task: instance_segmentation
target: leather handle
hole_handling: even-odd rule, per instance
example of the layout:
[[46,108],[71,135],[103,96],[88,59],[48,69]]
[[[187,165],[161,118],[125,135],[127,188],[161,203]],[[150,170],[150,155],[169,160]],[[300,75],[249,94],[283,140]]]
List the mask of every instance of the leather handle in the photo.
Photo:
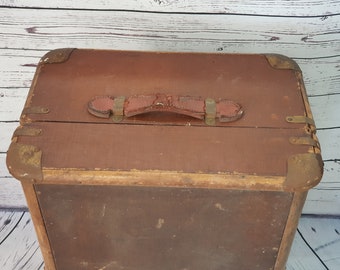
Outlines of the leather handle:
[[150,95],[136,95],[126,98],[122,96],[117,97],[109,96],[95,96],[88,104],[88,111],[93,115],[103,118],[109,118],[112,116],[114,122],[119,122],[125,118],[149,112],[171,112],[189,116],[195,118],[205,120],[206,124],[210,125],[214,125],[217,118],[220,122],[229,122],[234,121],[242,117],[243,113],[241,106],[239,104],[229,100],[223,99],[216,100],[208,98],[175,95],[157,94],[152,94]]

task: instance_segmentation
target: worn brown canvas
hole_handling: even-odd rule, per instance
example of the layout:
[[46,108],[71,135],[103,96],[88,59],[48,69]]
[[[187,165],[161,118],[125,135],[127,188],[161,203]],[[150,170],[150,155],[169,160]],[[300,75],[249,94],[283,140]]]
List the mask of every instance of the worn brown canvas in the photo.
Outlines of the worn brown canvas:
[[314,123],[299,67],[293,60],[281,55],[264,55],[135,52],[73,49],[59,49],[47,53],[40,61],[21,118],[20,125],[14,134],[7,158],[8,169],[22,183],[45,261],[45,268],[49,270],[88,269],[185,270],[215,270],[284,269],[307,191],[321,180],[322,172],[322,161]]

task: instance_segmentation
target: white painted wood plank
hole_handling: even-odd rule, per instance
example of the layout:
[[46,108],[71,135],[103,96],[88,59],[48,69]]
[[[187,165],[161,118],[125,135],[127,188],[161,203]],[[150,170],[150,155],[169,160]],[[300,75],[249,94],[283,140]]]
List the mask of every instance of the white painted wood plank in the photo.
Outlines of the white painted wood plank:
[[242,53],[250,52],[259,53],[267,52],[284,54],[291,57],[307,58],[314,57],[325,57],[339,55],[340,51],[339,43],[340,15],[332,16],[324,20],[314,17],[293,18],[287,17],[245,16],[226,15],[222,16],[214,16],[202,14],[171,14],[115,11],[110,11],[58,10],[12,9],[0,8],[0,15],[2,19],[1,48],[22,48],[23,43],[26,49],[42,49],[58,47],[82,47],[136,50],[169,51],[237,52]]
[[10,144],[12,135],[14,131],[19,125],[19,123],[17,122],[6,123],[0,122],[0,153],[6,153]]
[[8,171],[6,164],[6,153],[0,153],[0,208],[16,208],[18,209],[23,208],[27,208],[27,204],[21,185],[20,181],[13,178]]
[[17,212],[13,211],[5,211],[2,209],[0,209],[0,243],[4,242],[13,229],[15,229],[16,224],[22,219],[24,213],[20,211]]
[[[6,162],[6,153],[0,153],[0,178],[7,178],[11,177],[11,176],[7,169]],[[0,187],[0,193],[2,189],[2,188],[1,184]]]
[[339,215],[340,211],[340,206],[339,208],[340,201],[339,196],[340,198],[340,192],[338,188],[338,187],[334,190],[325,190],[313,189],[309,191],[306,202],[303,209],[302,213],[305,214],[310,214],[331,215]]
[[[40,59],[45,53],[46,51],[42,52],[38,50],[16,50],[0,49],[0,88],[4,96],[0,95],[1,100],[6,98],[4,91],[8,92],[9,91],[1,88],[29,88],[31,84],[35,71],[36,67],[33,65],[37,65]],[[0,39],[0,46],[2,45]]]
[[309,245],[324,263],[328,269],[335,270],[339,269],[340,263],[340,218],[318,218],[312,217],[308,218],[306,217],[301,219],[299,225],[299,230]]
[[[32,270],[36,270],[43,269],[43,261],[42,257],[36,236],[30,216],[28,212],[12,212],[8,213],[1,211],[0,216],[3,220],[2,229],[7,232],[12,231],[5,237],[3,237],[0,245],[0,269],[5,270],[15,270],[19,269]],[[7,229],[3,227],[9,227]]]
[[199,1],[191,0],[183,0],[179,1],[173,0],[163,0],[141,1],[135,0],[113,1],[103,0],[99,1],[87,0],[64,0],[50,1],[32,0],[28,1],[22,0],[2,0],[1,6],[16,7],[28,7],[51,8],[86,9],[104,9],[149,11],[160,12],[181,12],[198,13],[202,12],[207,13],[228,13],[243,14],[266,15],[297,16],[327,16],[339,12],[340,6],[339,1],[302,0],[293,0],[288,2],[283,0],[269,1],[248,0],[244,1],[231,0],[227,1],[223,0],[203,0]]
[[[0,88],[0,121],[18,121],[19,119],[26,100],[29,89],[30,88]],[[0,125],[1,134],[3,130]],[[1,145],[0,148],[1,150]]]
[[330,161],[324,163],[324,175],[319,185],[318,185],[309,191],[303,210],[303,214],[309,214],[332,215],[340,215],[340,182],[339,178],[340,172],[340,162]]
[[[333,94],[340,93],[340,55],[332,57],[325,58],[307,59],[295,59],[299,65],[303,73],[304,80],[308,95]],[[340,47],[340,44],[337,45]]]
[[[313,114],[317,129],[332,128],[340,128],[340,93],[335,95],[317,96],[309,97],[309,100]],[[338,156],[340,153],[340,148],[338,148]]]
[[0,209],[28,209],[25,197],[21,186],[20,181],[17,180],[13,178],[6,178],[0,177]]
[[339,128],[335,129],[317,130],[317,135],[319,139],[321,146],[322,156],[324,160],[333,160],[338,159],[339,161],[340,147],[340,129]]
[[338,161],[326,161],[324,165],[324,178],[317,187],[320,189],[325,189],[323,190],[332,189],[340,189],[340,180],[338,176],[340,172],[340,160],[336,160]]
[[320,270],[329,270],[320,261],[310,249],[303,239],[299,233],[296,233],[290,253],[287,263],[286,268],[286,270],[313,270],[311,269]]

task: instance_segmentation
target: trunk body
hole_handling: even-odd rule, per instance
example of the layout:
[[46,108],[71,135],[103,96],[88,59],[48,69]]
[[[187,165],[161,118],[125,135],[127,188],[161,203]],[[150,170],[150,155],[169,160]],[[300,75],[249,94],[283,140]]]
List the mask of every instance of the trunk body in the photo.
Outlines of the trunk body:
[[8,169],[22,183],[48,270],[87,269],[186,270],[253,269],[284,269],[307,191],[321,180],[322,172],[322,159],[313,121],[299,67],[289,58],[278,55],[197,54],[191,53],[161,53],[60,49],[45,54],[39,65],[21,119],[21,124],[15,132],[7,157]]

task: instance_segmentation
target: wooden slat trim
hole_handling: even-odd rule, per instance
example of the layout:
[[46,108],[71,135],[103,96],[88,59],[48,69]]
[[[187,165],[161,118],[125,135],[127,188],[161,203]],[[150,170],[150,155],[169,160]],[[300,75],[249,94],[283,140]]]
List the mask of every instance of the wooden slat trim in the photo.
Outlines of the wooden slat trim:
[[27,183],[22,182],[22,185],[25,195],[29,209],[34,225],[37,235],[41,250],[44,259],[45,265],[45,270],[56,270],[54,261],[52,251],[43,219],[39,204],[36,195],[33,184]]
[[308,192],[295,192],[293,198],[291,207],[285,228],[283,233],[281,245],[279,249],[277,260],[275,265],[274,270],[284,270],[294,238],[303,206]]
[[238,174],[221,174],[191,173],[152,170],[146,171],[133,170],[131,171],[106,171],[100,170],[96,171],[65,168],[63,169],[43,168],[43,177],[42,184],[87,185],[93,185],[142,186],[173,187],[207,188],[228,189],[266,190],[277,191],[282,191],[283,183],[286,177],[276,176],[262,176]]

